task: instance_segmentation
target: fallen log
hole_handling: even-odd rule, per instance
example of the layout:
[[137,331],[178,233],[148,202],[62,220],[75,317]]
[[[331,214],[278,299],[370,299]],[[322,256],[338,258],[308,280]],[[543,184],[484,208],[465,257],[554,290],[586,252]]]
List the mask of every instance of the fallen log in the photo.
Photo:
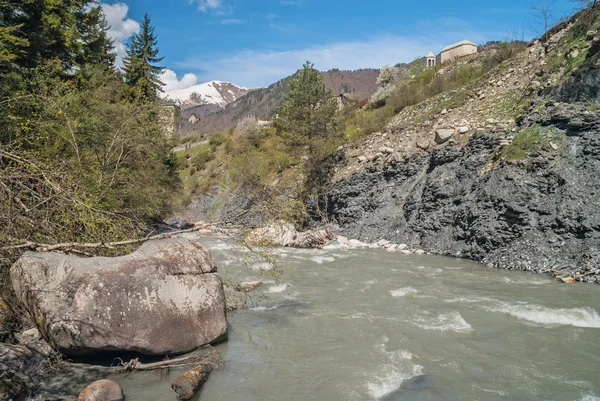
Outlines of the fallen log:
[[128,362],[121,362],[118,367],[120,369],[127,372],[134,371],[147,371],[172,368],[176,367],[180,367],[197,363],[203,359],[203,356],[187,356],[189,357],[184,357],[166,360],[157,362],[149,363],[143,363],[139,362],[139,359],[133,359]]
[[202,361],[194,368],[188,371],[183,375],[178,377],[172,382],[171,387],[178,395],[179,399],[184,400],[189,400],[196,394],[208,379],[211,372],[215,369],[219,368],[223,363],[220,355],[217,351],[213,351],[203,356]]
[[170,238],[175,235],[194,232],[206,229],[213,230],[217,232],[223,231],[210,224],[205,225],[197,225],[192,228],[188,229],[173,231],[157,235],[142,238],[113,242],[78,243],[73,242],[69,243],[51,244],[47,244],[28,241],[22,244],[3,247],[0,250],[23,249],[31,249],[40,252],[62,251],[90,255],[77,249],[96,249],[101,248],[112,249],[116,247],[128,245],[133,245],[155,240]]

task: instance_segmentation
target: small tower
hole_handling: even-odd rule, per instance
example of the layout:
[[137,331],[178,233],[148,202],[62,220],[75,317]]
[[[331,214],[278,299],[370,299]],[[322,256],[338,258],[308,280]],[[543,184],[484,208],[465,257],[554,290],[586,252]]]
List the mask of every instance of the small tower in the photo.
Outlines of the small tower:
[[430,51],[426,58],[426,63],[427,68],[431,68],[436,66],[436,56]]

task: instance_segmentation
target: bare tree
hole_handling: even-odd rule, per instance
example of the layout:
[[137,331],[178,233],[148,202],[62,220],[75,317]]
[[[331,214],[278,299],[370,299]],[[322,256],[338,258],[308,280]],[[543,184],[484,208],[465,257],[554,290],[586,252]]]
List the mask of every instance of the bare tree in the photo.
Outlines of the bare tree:
[[597,4],[597,0],[573,0],[571,1],[579,5],[578,8],[582,8],[581,9],[590,7],[594,8]]
[[548,31],[555,21],[554,8],[556,0],[538,0],[533,6],[534,15],[537,28],[537,33],[545,42],[548,38]]

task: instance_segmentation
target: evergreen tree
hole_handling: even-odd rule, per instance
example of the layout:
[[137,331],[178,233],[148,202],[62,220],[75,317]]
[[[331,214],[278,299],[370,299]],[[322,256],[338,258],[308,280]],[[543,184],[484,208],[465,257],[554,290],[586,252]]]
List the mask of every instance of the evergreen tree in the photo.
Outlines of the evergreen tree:
[[289,91],[285,96],[285,101],[276,111],[278,117],[274,122],[279,131],[287,140],[289,144],[296,146],[307,146],[311,153],[315,152],[322,148],[330,139],[334,138],[337,132],[337,125],[336,116],[338,109],[337,102],[332,91],[325,88],[322,74],[314,68],[312,63],[306,62],[295,78],[291,79],[289,83]]
[[83,45],[82,51],[78,56],[76,61],[79,66],[83,66],[92,64],[97,65],[97,64],[104,65],[110,69],[114,69],[116,56],[114,52],[114,42],[108,38],[107,34],[109,27],[99,5],[90,9],[82,10],[78,13],[78,27]]
[[332,166],[330,157],[339,144],[338,109],[337,101],[332,91],[325,88],[322,74],[314,68],[312,63],[306,62],[295,78],[291,79],[289,83],[289,91],[285,96],[285,101],[276,111],[278,116],[275,122],[275,126],[282,137],[286,140],[287,144],[304,154],[305,184],[303,190],[305,196],[311,196],[319,193],[327,179]]
[[124,73],[125,82],[132,88],[134,96],[143,102],[153,101],[157,99],[158,92],[162,90],[163,85],[158,76],[162,73],[164,68],[156,65],[162,61],[164,57],[158,57],[159,50],[157,46],[157,38],[151,25],[149,15],[145,13],[142,24],[141,32],[137,33],[132,39],[127,51],[127,55],[124,61],[125,70]]
[[0,64],[14,63],[17,67],[32,68],[50,64],[62,71],[72,72],[74,67],[81,67],[85,64],[104,63],[111,66],[114,62],[112,42],[106,37],[108,28],[100,9],[94,0],[45,1],[33,0],[0,0]]

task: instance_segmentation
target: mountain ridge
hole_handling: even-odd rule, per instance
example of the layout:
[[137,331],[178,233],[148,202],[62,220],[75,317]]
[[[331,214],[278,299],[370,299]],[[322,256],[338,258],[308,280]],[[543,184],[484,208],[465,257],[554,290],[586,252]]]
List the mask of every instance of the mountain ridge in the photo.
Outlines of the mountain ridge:
[[[234,128],[241,119],[247,116],[254,116],[260,119],[271,117],[274,110],[283,100],[288,88],[288,81],[297,74],[293,74],[278,81],[265,88],[258,88],[251,90],[225,106],[216,110],[207,110],[206,105],[200,105],[188,107],[183,111],[181,132],[190,135],[210,134]],[[379,74],[379,69],[363,69],[351,71],[334,69],[323,73],[324,83],[327,89],[331,89],[335,95],[346,93],[354,95],[361,100],[369,97],[377,90],[377,78]]]
[[230,103],[245,95],[254,89],[239,86],[230,82],[214,80],[186,88],[163,92],[163,99],[174,103],[185,108],[189,107],[209,105],[216,105],[220,107],[224,107]]

